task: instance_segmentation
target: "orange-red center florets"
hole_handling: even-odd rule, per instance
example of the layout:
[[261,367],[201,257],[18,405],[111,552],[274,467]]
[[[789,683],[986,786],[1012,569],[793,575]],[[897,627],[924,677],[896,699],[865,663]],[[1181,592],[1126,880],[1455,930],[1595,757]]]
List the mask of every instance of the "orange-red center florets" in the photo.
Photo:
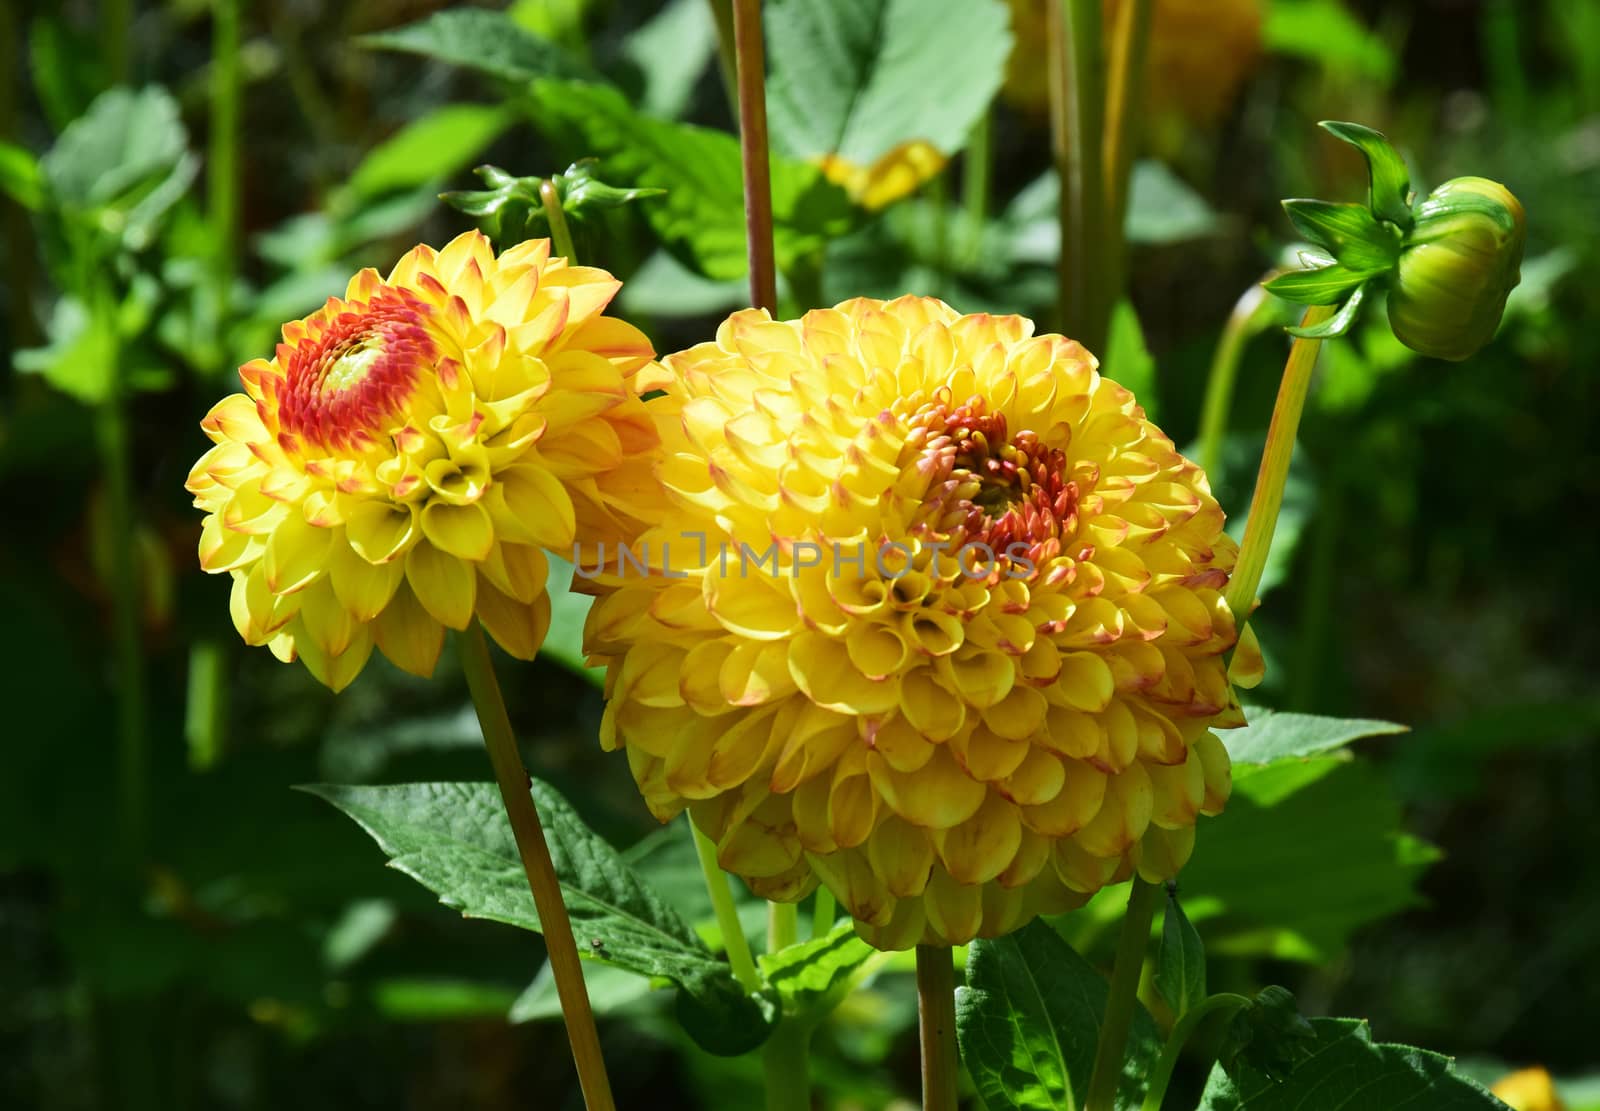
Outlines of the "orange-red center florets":
[[[928,501],[937,511],[933,528],[959,537],[957,543],[981,543],[1013,568],[1031,563],[1035,571],[1060,555],[1077,532],[1079,490],[1063,450],[1042,444],[1037,434],[1027,429],[1009,436],[1006,415],[988,411],[984,399],[974,398],[953,410],[939,404],[918,414],[932,434],[922,447],[933,479]],[[1072,552],[1078,558],[1087,558],[1093,552]]]
[[365,446],[387,418],[395,414],[415,387],[420,371],[435,366],[440,354],[426,324],[427,305],[400,290],[384,290],[363,305],[353,305],[333,317],[319,335],[308,336],[293,345],[279,344],[276,355],[285,372],[284,390],[280,400],[280,431],[313,446],[335,449]]

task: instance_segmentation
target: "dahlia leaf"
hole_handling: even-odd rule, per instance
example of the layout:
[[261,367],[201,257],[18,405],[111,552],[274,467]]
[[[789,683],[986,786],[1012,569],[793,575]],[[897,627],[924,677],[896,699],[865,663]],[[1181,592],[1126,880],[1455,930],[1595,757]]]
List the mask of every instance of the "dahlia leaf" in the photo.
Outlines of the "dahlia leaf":
[[1248,724],[1244,727],[1221,734],[1234,764],[1270,764],[1275,761],[1321,755],[1368,737],[1400,734],[1410,731],[1408,726],[1372,719],[1344,719],[1247,707],[1245,713]]
[[1336,121],[1322,121],[1320,126],[1338,139],[1357,147],[1366,158],[1369,165],[1371,180],[1369,203],[1372,213],[1378,218],[1390,221],[1405,231],[1413,224],[1409,172],[1403,158],[1382,133],[1360,124]]
[[417,118],[367,153],[338,194],[340,200],[358,201],[442,181],[469,164],[508,127],[514,117],[503,106],[476,104],[449,104]]
[[958,150],[999,89],[1013,41],[1005,6],[996,0],[774,0],[765,6],[768,41],[784,45],[769,52],[768,106],[774,140],[786,153],[803,158],[834,155],[856,166],[868,167],[906,140],[924,140],[946,156]]
[[[582,147],[584,153],[598,156],[608,179],[622,185],[665,191],[665,196],[641,209],[668,248],[703,275],[718,280],[737,279],[747,272],[742,175],[738,142],[732,135],[713,129],[656,119],[637,113],[617,90],[575,81],[542,80],[535,84],[536,121],[541,127]],[[772,194],[775,220],[774,235],[778,267],[787,271],[800,259],[816,255],[832,239],[848,230],[852,217],[848,198],[813,165],[776,157],[772,161]]]
[[[1090,1078],[1107,991],[1105,979],[1046,924],[1037,921],[1000,939],[974,941],[968,951],[965,986],[957,991],[957,1030],[962,1056],[987,1111],[1041,1111],[1082,1106]],[[1136,1105],[1161,1044],[1154,1021],[1143,1007],[1136,1004],[1118,1106]]]
[[1236,1080],[1247,1066],[1275,1081],[1282,1081],[1303,1060],[1310,1056],[1310,1043],[1314,1043],[1317,1036],[1314,1028],[1300,1013],[1297,1001],[1291,992],[1279,985],[1270,985],[1262,990],[1231,1018],[1218,1054],[1218,1062],[1228,1075]]
[[1401,808],[1383,774],[1368,763],[1337,753],[1279,759],[1265,766],[1238,764],[1234,769],[1234,791],[1223,814],[1202,824],[1205,851],[1197,853],[1181,875],[1187,914],[1204,925],[1213,953],[1264,955],[1301,961],[1325,959],[1338,952],[1354,929],[1417,904],[1416,882],[1438,852],[1402,831]]
[[840,993],[836,990],[849,983],[852,976],[878,953],[857,935],[849,920],[840,923],[825,936],[795,944],[759,959],[760,969],[769,984],[778,992],[786,1013],[804,1015],[828,1010]]
[[[707,948],[689,924],[605,840],[588,828],[565,800],[551,787],[534,779],[531,786],[581,953],[640,975],[665,977],[682,987],[679,1004],[719,1030],[740,1032],[706,1048],[714,1052],[741,1052],[761,1043],[770,1027],[771,1006],[747,997],[725,963]],[[541,927],[497,789],[488,783],[425,783],[376,787],[317,785],[302,788],[334,805],[367,831],[389,856],[391,866],[419,881],[465,915],[538,931]]]
[[420,55],[519,84],[549,75],[594,80],[596,74],[554,43],[523,27],[504,12],[469,8],[443,10],[415,23],[365,35],[356,40],[365,47]]
[[[653,986],[648,978],[618,967],[594,961],[585,961],[582,966],[587,993],[594,1013],[601,1016],[612,1015],[649,996]],[[512,1005],[507,1016],[508,1022],[519,1023],[547,1020],[561,1020],[562,1012],[554,977],[547,962]]]
[[1505,1105],[1472,1081],[1453,1071],[1449,1057],[1402,1045],[1373,1042],[1367,1022],[1353,1019],[1314,1019],[1309,1024],[1316,1039],[1306,1045],[1307,1056],[1280,1081],[1248,1063],[1240,1065],[1236,1081],[1219,1065],[1213,1069],[1200,1105],[1200,1111],[1318,1111],[1357,1107],[1394,1109],[1421,1108],[1434,1111],[1504,1111]]
[[1148,348],[1136,310],[1128,299],[1122,298],[1116,305],[1112,313],[1104,361],[1100,372],[1130,390],[1144,408],[1147,417],[1153,421],[1158,419],[1158,406],[1156,364]]
[[1307,339],[1328,339],[1340,337],[1346,334],[1355,322],[1370,286],[1364,283],[1356,287],[1334,315],[1318,324],[1299,326],[1291,326],[1285,329],[1291,336]]
[[1263,288],[1275,296],[1291,302],[1312,305],[1323,305],[1336,303],[1348,293],[1359,287],[1371,277],[1371,273],[1352,269],[1337,263],[1283,273],[1263,283]]
[[1172,1009],[1175,1016],[1181,1016],[1206,997],[1206,974],[1204,946],[1199,935],[1180,907],[1175,887],[1169,886],[1163,919],[1162,938],[1153,982],[1155,989]]
[[20,145],[0,140],[0,191],[25,208],[35,210],[41,207],[44,198],[42,180],[38,162],[30,151]]

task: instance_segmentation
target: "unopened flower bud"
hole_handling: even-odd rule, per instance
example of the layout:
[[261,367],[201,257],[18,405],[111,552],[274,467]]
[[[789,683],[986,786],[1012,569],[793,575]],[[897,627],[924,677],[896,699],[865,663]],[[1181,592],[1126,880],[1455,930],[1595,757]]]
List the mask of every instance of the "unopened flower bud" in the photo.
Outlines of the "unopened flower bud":
[[1406,238],[1389,293],[1388,314],[1394,333],[1405,345],[1424,355],[1454,361],[1466,360],[1490,341],[1499,325],[1510,291],[1519,283],[1525,236],[1525,222],[1522,204],[1503,185],[1478,177],[1462,177],[1443,184],[1418,205],[1416,223]]

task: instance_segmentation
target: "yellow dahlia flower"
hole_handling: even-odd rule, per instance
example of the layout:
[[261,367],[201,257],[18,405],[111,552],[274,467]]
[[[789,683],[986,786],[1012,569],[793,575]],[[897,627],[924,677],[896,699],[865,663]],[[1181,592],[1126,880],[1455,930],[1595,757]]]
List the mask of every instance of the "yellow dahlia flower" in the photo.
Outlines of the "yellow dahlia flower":
[[670,505],[627,554],[579,569],[600,591],[586,631],[590,651],[608,666],[603,743],[624,749],[648,805],[663,821],[685,808],[718,846],[719,861],[767,898],[797,900],[822,881],[848,909],[866,939],[884,949],[1002,934],[1040,913],[1065,911],[1136,868],[1151,879],[1171,877],[1190,855],[1197,815],[1218,813],[1230,791],[1229,758],[1211,728],[1240,723],[1223,658],[1237,631],[1222,594],[1237,552],[1204,477],[1080,345],[1014,316],[961,315],[934,298],[855,300],[781,323],[754,309],[732,315],[711,341],[665,359],[666,396],[649,404],[663,440],[658,476]]
[[837,154],[825,155],[819,163],[825,177],[845,190],[850,199],[868,210],[877,211],[915,192],[919,187],[939,174],[946,164],[946,157],[926,140],[912,140],[897,145],[869,166],[858,165]]
[[1515,1111],[1565,1111],[1565,1106],[1548,1071],[1542,1067],[1535,1066],[1513,1072],[1496,1081],[1489,1091]]
[[[1177,119],[1201,126],[1213,126],[1224,115],[1259,60],[1264,0],[1155,0],[1148,47],[1144,110],[1160,125]],[[1011,103],[1036,112],[1048,111],[1049,99],[1046,21],[1046,4],[1057,0],[1010,0],[1015,42],[1003,89]],[[1103,0],[1103,29],[1108,36],[1126,0]]]
[[495,255],[486,237],[472,231],[438,251],[418,245],[384,278],[370,268],[354,276],[344,297],[285,327],[274,358],[253,360],[239,370],[245,391],[220,400],[201,425],[215,445],[195,465],[186,484],[206,516],[198,553],[204,570],[233,576],[231,615],[246,643],[268,645],[283,660],[300,657],[319,680],[338,691],[356,677],[375,645],[396,665],[425,677],[434,669],[445,627],[461,629],[476,615],[505,650],[524,659],[535,655],[549,624],[544,548],[570,550],[576,536],[601,540],[638,531],[626,503],[646,471],[658,438],[638,396],[658,371],[649,342],[634,326],[602,314],[621,284],[602,270],[570,266],[539,239]]

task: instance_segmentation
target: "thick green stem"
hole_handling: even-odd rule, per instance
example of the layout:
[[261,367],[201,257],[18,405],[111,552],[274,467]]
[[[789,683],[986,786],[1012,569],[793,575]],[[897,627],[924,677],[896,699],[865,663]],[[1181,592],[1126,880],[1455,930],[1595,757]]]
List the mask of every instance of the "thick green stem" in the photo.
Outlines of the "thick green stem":
[[460,637],[462,664],[493,769],[537,911],[586,1107],[591,1111],[614,1111],[614,1104],[571,924],[531,791],[531,781],[522,762],[482,628],[475,620]]
[[1260,328],[1261,310],[1269,301],[1260,284],[1253,284],[1238,299],[1225,324],[1210,365],[1200,424],[1200,461],[1202,468],[1215,484],[1219,474],[1237,373],[1246,342]]
[[717,861],[715,843],[695,825],[691,815],[689,820],[703,877],[733,974],[748,993],[753,994],[761,988],[761,978],[756,968],[749,944],[740,922],[728,878]]
[[186,703],[185,728],[190,767],[199,772],[217,764],[225,745],[228,698],[228,646],[221,637],[209,634],[195,641],[190,650]]
[[1145,67],[1154,0],[1132,0],[1119,6],[1112,31],[1107,71],[1104,158],[1106,200],[1103,257],[1106,268],[1105,285],[1108,291],[1103,303],[1112,306],[1123,296],[1126,279],[1125,215],[1136,135],[1140,120]]
[[1212,1014],[1221,1011],[1233,1012],[1250,1005],[1250,999],[1228,992],[1210,996],[1182,1015],[1174,1026],[1156,1066],[1152,1072],[1141,1111],[1159,1111],[1175,1067],[1184,1047],[1203,1020]]
[[1101,0],[1050,0],[1048,9],[1052,136],[1060,183],[1060,214],[1061,236],[1059,271],[1061,324],[1064,330],[1093,352],[1103,351],[1108,304],[1102,296],[1104,277],[1102,257],[1105,192],[1104,187],[1102,129]]
[[1161,887],[1135,876],[1132,882],[1127,910],[1123,921],[1093,1068],[1085,1103],[1085,1111],[1114,1111],[1117,1087],[1121,1076],[1128,1035],[1137,1001],[1138,985]]
[[787,1017],[779,1023],[762,1049],[762,1057],[767,1111],[810,1111],[811,1105],[809,1065],[809,1043],[812,1031],[812,1024]]
[[[1241,624],[1252,608],[1274,534],[1298,430],[1321,340],[1296,338],[1291,348],[1270,423],[1238,560],[1226,593],[1226,602]],[[1332,317],[1338,306],[1309,306],[1302,319],[1302,327],[1311,327]]]
[[825,887],[819,887],[815,895],[811,931],[812,939],[823,937],[832,930],[836,915],[836,900],[831,890]]
[[569,265],[579,265],[574,244],[558,191],[553,181],[546,179],[540,183],[540,197],[550,228],[552,244],[555,254],[566,259]]
[[768,923],[767,950],[769,955],[796,943],[798,939],[798,908],[792,903],[768,902]]
[[777,308],[775,257],[767,120],[764,83],[765,67],[760,0],[733,0],[734,35],[737,60],[738,99],[751,305],[775,313]]
[[958,1059],[954,1008],[955,988],[952,950],[947,946],[919,945],[916,949],[916,979],[918,998],[923,1101],[923,1111],[956,1111],[958,1104]]

